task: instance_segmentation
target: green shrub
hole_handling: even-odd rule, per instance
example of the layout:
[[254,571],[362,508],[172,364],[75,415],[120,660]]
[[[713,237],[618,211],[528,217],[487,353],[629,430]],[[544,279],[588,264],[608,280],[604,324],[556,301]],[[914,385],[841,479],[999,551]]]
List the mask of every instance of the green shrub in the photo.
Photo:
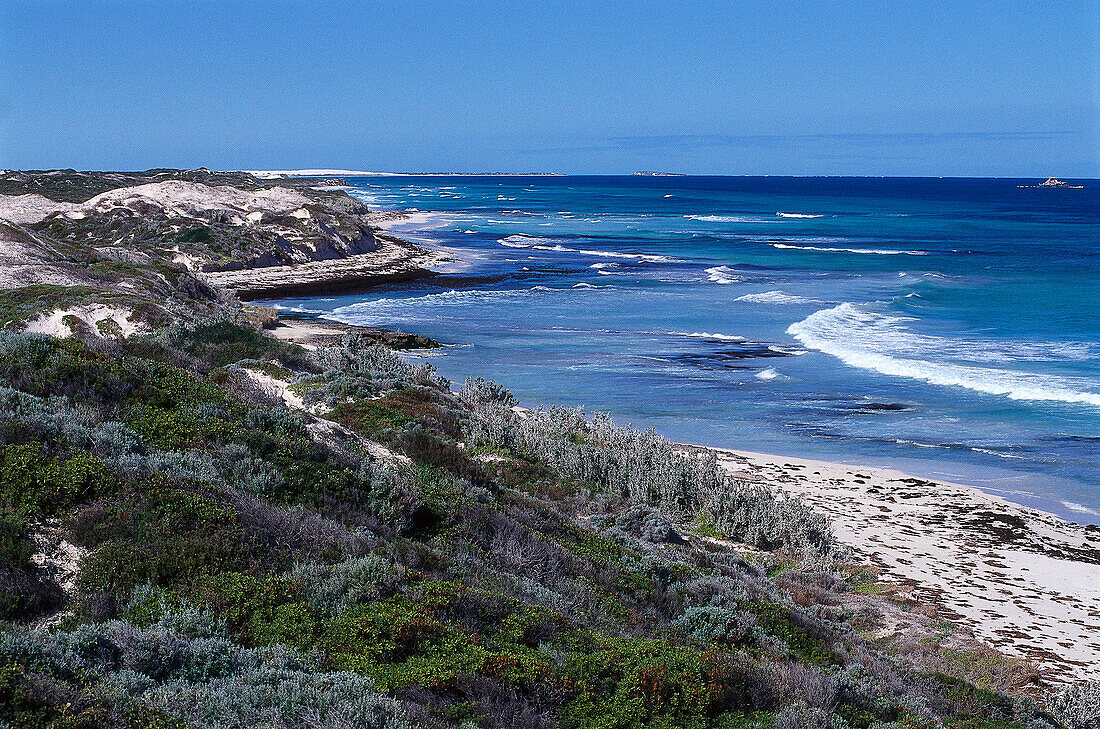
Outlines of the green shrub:
[[595,650],[574,654],[562,669],[575,689],[562,714],[562,726],[607,729],[623,729],[654,726],[711,727],[720,725],[715,720],[724,713],[769,708],[754,706],[753,666],[730,654],[675,646],[658,640],[614,638],[598,640]]
[[236,323],[226,320],[211,320],[188,327],[178,325],[168,328],[161,337],[169,345],[185,352],[203,363],[204,368],[223,367],[246,359],[259,360],[275,358],[286,363],[299,364],[305,361],[304,350],[261,333],[251,326]]
[[822,665],[835,663],[837,659],[827,645],[825,641],[811,633],[789,608],[776,603],[762,602],[740,601],[739,606],[753,614],[765,632],[783,641],[789,648],[792,654],[801,660]]
[[372,400],[358,400],[360,401],[340,403],[327,417],[374,440],[384,440],[385,433],[402,429],[411,420],[405,414]]
[[1069,729],[1100,729],[1100,681],[1083,681],[1066,686],[1054,698],[1052,702],[1052,712],[1055,718]]
[[87,453],[78,453],[66,458],[50,457],[42,444],[37,443],[7,445],[0,453],[0,499],[13,506],[33,514],[55,514],[70,505],[114,490],[117,481],[101,459]]
[[120,621],[81,626],[73,631],[15,631],[0,638],[0,721],[11,722],[12,727],[74,729],[131,727],[135,729],[254,727],[277,729],[337,729],[342,726],[366,729],[412,729],[401,704],[380,694],[367,678],[343,672],[325,672],[313,660],[283,648],[243,648],[230,642],[216,624],[194,625],[190,633],[178,629],[192,619],[170,612],[143,629]]
[[244,644],[259,646],[282,644],[305,648],[311,647],[318,629],[318,619],[314,610],[302,597],[299,587],[292,581],[272,575],[258,576],[234,572],[203,577],[197,593],[208,600],[221,618],[225,620],[231,632]]
[[21,515],[7,508],[0,507],[0,568],[9,568],[22,569],[28,566],[34,550],[34,545],[30,538],[29,527]]
[[384,593],[392,590],[398,577],[393,565],[379,555],[369,555],[350,559],[334,565],[306,564],[296,566],[288,575],[288,579],[295,583],[318,611],[330,617],[337,617],[354,607],[379,599]]
[[328,653],[334,667],[371,676],[383,690],[396,690],[412,684],[435,690],[445,690],[459,677],[481,671],[491,654],[476,637],[432,616],[432,598],[418,603],[400,595],[374,604],[352,608],[328,626],[320,644]]
[[233,509],[215,499],[153,480],[140,490],[96,502],[77,511],[68,522],[76,542],[93,549],[83,563],[78,581],[84,590],[92,591],[109,588],[127,590],[144,583],[167,587],[190,584],[205,574],[252,569],[261,558],[273,565],[281,564],[285,558],[256,541],[257,535],[246,532]]

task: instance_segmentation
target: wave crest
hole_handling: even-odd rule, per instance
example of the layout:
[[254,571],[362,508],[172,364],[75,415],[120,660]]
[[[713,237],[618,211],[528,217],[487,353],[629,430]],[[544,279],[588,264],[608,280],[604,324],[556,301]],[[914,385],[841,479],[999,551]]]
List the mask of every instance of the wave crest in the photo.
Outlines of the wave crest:
[[726,341],[735,341],[739,342],[746,341],[745,337],[737,335],[731,335],[719,333],[699,332],[683,332],[676,331],[668,333],[672,335]]
[[778,290],[764,292],[747,294],[737,297],[734,301],[753,303],[776,304],[791,304],[814,303],[821,303],[817,300],[808,298],[783,292]]
[[724,223],[773,223],[778,222],[773,219],[755,215],[718,215],[714,214],[700,215],[689,214],[684,216],[684,218],[701,222]]
[[893,255],[903,255],[922,256],[929,255],[929,251],[911,250],[883,249],[866,249],[842,247],[829,247],[793,245],[781,243],[771,243],[772,247],[779,249],[789,249],[816,252],[842,252],[858,254]]
[[735,270],[727,266],[722,265],[708,268],[704,270],[708,275],[708,280],[718,284],[730,284],[739,282],[742,280],[739,276],[735,275]]
[[820,310],[788,327],[787,332],[807,347],[832,355],[850,366],[892,376],[918,380],[937,385],[962,387],[978,393],[1008,397],[1014,400],[1057,402],[1100,407],[1100,393],[1087,388],[1096,386],[1092,381],[1022,371],[962,364],[950,360],[988,361],[1006,357],[1006,352],[996,352],[997,343],[951,339],[914,333],[904,325],[912,319],[875,313],[846,302],[832,308]]
[[552,239],[543,237],[520,235],[516,234],[500,239],[496,242],[506,247],[558,252],[566,252],[598,257],[635,260],[647,262],[675,262],[680,260],[670,256],[651,254],[628,253],[624,252],[590,249],[580,249],[564,246]]

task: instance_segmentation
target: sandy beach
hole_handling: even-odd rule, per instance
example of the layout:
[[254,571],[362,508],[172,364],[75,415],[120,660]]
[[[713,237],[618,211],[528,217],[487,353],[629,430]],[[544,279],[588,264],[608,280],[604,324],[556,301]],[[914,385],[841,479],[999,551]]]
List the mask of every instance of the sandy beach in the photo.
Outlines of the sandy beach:
[[720,461],[731,473],[799,496],[829,517],[840,541],[854,549],[854,560],[876,569],[880,580],[898,585],[899,593],[936,606],[940,617],[966,629],[1006,654],[1033,661],[1048,682],[1100,678],[1100,527],[1076,525],[1044,512],[1018,505],[967,486],[929,481],[892,470],[746,452],[719,450]]

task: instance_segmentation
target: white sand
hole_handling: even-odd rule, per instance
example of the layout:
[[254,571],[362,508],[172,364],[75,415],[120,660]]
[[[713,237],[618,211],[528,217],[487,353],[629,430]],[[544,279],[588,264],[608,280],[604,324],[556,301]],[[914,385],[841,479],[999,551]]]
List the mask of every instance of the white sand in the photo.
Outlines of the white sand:
[[71,286],[85,284],[91,282],[85,275],[74,267],[58,263],[57,255],[33,234],[28,231],[10,228],[0,223],[0,289],[16,288],[36,284],[50,284],[58,286]]
[[93,304],[56,310],[38,315],[28,320],[24,328],[27,332],[44,334],[55,337],[64,338],[71,336],[73,332],[71,328],[65,321],[67,317],[72,316],[84,322],[95,332],[99,332],[98,322],[112,321],[122,336],[127,337],[145,330],[145,325],[131,321],[132,311],[128,309],[99,304]]
[[177,245],[168,250],[173,253],[172,262],[183,266],[191,271],[200,271],[202,262],[194,256],[184,253],[179,250],[179,245]]
[[79,214],[79,205],[74,203],[57,202],[37,194],[26,194],[17,196],[0,195],[0,218],[20,225],[36,223],[55,212],[63,212],[69,214]]
[[243,370],[266,391],[283,400],[288,407],[300,410],[306,410],[303,399],[291,389],[289,382],[272,376],[261,371],[250,369]]
[[896,471],[745,452],[719,451],[721,464],[731,472],[799,496],[831,519],[839,540],[855,549],[858,560],[879,569],[881,579],[896,583],[917,600],[937,605],[943,618],[962,625],[1003,652],[1035,661],[1048,680],[1100,679],[1100,529],[1078,526],[1041,511],[1017,505],[967,486],[926,481]]
[[309,341],[321,337],[339,337],[346,333],[348,329],[326,324],[322,321],[308,320],[280,319],[279,325],[269,333],[276,338],[285,341],[292,342],[306,349],[316,349],[317,345]]
[[368,439],[333,421],[323,418],[325,407],[317,404],[311,408],[306,408],[303,399],[290,388],[290,383],[257,370],[245,369],[244,371],[265,390],[281,398],[289,408],[307,412],[315,418],[305,425],[313,436],[321,440],[330,439],[337,435],[337,440],[350,438],[358,441],[372,458],[385,461],[411,463],[410,459],[405,455],[393,452],[381,444]]
[[[66,596],[70,597],[76,592],[76,580],[80,570],[80,562],[87,554],[88,550],[71,543],[65,539],[57,520],[49,520],[44,523],[31,535],[35,545],[35,552],[31,558],[32,563],[43,569],[60,585]],[[72,613],[71,609],[63,609],[41,619],[36,626],[47,628],[57,626],[62,619]]]

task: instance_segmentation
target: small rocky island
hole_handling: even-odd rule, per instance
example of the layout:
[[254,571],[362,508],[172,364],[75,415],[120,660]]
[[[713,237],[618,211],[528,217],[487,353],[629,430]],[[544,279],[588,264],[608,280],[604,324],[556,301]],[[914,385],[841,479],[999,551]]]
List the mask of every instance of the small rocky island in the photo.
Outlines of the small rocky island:
[[1054,177],[1048,177],[1045,181],[1037,185],[1019,185],[1018,188],[1055,188],[1078,189],[1083,189],[1084,185],[1073,185]]

